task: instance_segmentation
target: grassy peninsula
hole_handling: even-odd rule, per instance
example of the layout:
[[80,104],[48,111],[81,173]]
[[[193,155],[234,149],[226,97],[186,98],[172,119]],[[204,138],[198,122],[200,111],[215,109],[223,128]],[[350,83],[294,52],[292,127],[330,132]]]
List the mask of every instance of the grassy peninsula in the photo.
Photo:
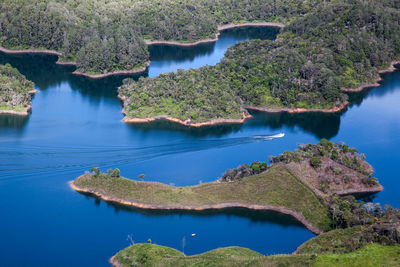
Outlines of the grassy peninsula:
[[173,117],[188,124],[204,122],[221,119],[240,119],[247,110],[255,109],[270,112],[282,111],[295,112],[315,111],[336,112],[344,108],[347,103],[347,95],[342,92],[347,88],[358,89],[377,84],[379,70],[390,69],[392,61],[399,60],[400,50],[400,34],[398,2],[389,0],[377,1],[340,0],[336,1],[322,1],[303,16],[295,16],[275,41],[267,41],[254,40],[242,42],[228,49],[222,61],[218,65],[165,74],[155,78],[142,78],[137,82],[128,79],[119,90],[120,97],[124,100],[123,112],[126,116],[125,122],[141,122],[134,119]]
[[[383,210],[379,205],[370,203],[362,208],[363,213],[353,212],[345,216],[361,219],[352,226],[347,226],[323,233],[302,244],[291,256],[286,254],[269,256],[265,256],[246,248],[236,247],[219,248],[199,255],[187,256],[175,249],[152,244],[135,244],[119,252],[109,260],[115,266],[233,266],[361,266],[400,266],[400,210],[387,206]],[[342,220],[333,215],[332,220],[338,222]],[[342,204],[348,205],[350,202],[344,198]],[[355,201],[352,205],[358,205]]]
[[31,95],[37,91],[34,88],[34,83],[26,79],[19,71],[8,64],[4,65],[0,65],[0,114],[28,115],[28,112],[31,108]]
[[145,42],[154,41],[170,41],[187,44],[203,40],[215,39],[218,32],[218,25],[236,24],[246,22],[276,22],[285,23],[296,16],[309,12],[321,0],[306,0],[299,3],[293,0],[274,1],[270,0],[243,1],[239,0],[188,0],[184,1],[170,0],[163,1],[143,0],[113,0],[109,1],[99,0],[72,1],[68,0],[1,0],[0,35],[0,46],[14,50],[39,50],[46,51],[50,50],[60,52],[60,61],[77,65],[77,73],[95,75],[111,73],[143,70],[147,65],[150,57]]
[[264,256],[254,251],[245,248],[237,247],[231,247],[216,249],[202,254],[190,256],[186,256],[181,252],[174,249],[153,244],[135,244],[117,253],[110,261],[115,266],[132,266],[132,262],[140,266],[237,266],[299,266],[297,267],[322,266],[320,267],[335,266],[351,267],[356,266],[400,266],[400,261],[399,256],[400,250],[400,246],[385,246],[377,244],[370,244],[356,251],[346,254],[333,254],[317,255],[313,254],[291,255],[284,255]]
[[[286,152],[279,156],[270,158],[273,164],[269,166],[264,162],[254,162],[250,165],[241,165],[236,169],[228,170],[218,181],[191,186],[176,187],[154,182],[142,182],[119,177],[119,172],[100,173],[99,169],[95,168],[93,173],[88,173],[79,177],[70,184],[76,191],[94,194],[105,200],[147,209],[188,210],[220,209],[231,207],[242,207],[261,210],[272,210],[291,215],[300,221],[313,232],[318,233],[328,230],[334,225],[329,207],[343,203],[330,196],[350,188],[352,193],[359,192],[377,192],[383,189],[371,175],[372,169],[356,151],[343,144],[334,144],[323,139],[320,144],[300,146],[296,152]],[[329,165],[342,168],[334,174]],[[297,171],[300,167],[308,170],[307,174]],[[360,209],[354,205],[354,209]],[[338,208],[335,212],[342,210]]]

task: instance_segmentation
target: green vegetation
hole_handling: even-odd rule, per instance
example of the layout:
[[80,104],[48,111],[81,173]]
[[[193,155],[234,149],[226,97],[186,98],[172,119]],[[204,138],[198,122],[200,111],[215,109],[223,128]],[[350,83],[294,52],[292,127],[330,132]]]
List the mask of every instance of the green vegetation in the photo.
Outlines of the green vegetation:
[[333,193],[342,194],[367,191],[368,192],[376,192],[382,189],[377,181],[376,177],[372,177],[373,169],[365,160],[365,155],[359,154],[357,150],[341,143],[336,144],[323,138],[319,144],[308,144],[300,145],[295,152],[287,151],[280,155],[274,157],[270,156],[271,163],[285,163],[293,173],[294,173],[304,182],[321,194],[328,194],[332,195]]
[[133,70],[144,66],[148,59],[148,53],[145,43],[133,30],[134,20],[123,10],[129,10],[129,1],[102,1],[98,0],[78,1],[72,1],[64,0],[60,1],[50,0],[45,1],[29,0],[2,0],[0,23],[0,45],[10,49],[27,49],[31,48],[56,50],[63,53],[61,60],[66,61],[76,61],[78,71],[89,73],[102,73],[123,70]]
[[312,224],[318,228],[327,230],[332,223],[329,217],[328,207],[306,186],[295,177],[289,173],[285,166],[278,164],[270,168],[265,172],[251,176],[239,181],[231,182],[221,182],[205,183],[194,186],[178,187],[172,187],[164,184],[152,182],[143,182],[135,181],[124,178],[117,178],[105,173],[97,175],[87,174],[79,177],[74,181],[74,185],[80,188],[97,192],[109,198],[172,209],[196,208],[208,205],[215,205],[227,203],[239,203],[253,205],[268,205],[290,209],[302,215]]
[[360,226],[357,226],[344,229],[336,229],[320,235],[311,239],[303,244],[296,250],[296,254],[320,254],[335,253],[337,254],[348,253],[360,248],[366,244],[364,241],[363,234],[365,231],[366,227]]
[[30,93],[34,88],[34,84],[30,81],[25,78],[25,76],[18,72],[18,70],[12,67],[8,64],[4,65],[0,65],[0,111],[8,111],[25,112],[31,103],[31,97]]
[[268,0],[247,1],[233,0],[188,0],[184,1],[170,0],[163,1],[143,0],[86,0],[82,1],[64,0],[0,0],[1,7],[0,28],[0,45],[10,49],[27,49],[31,48],[56,50],[62,53],[61,61],[73,61],[77,63],[78,71],[89,73],[104,73],[125,70],[134,70],[145,66],[150,57],[144,40],[160,40],[186,42],[192,42],[204,39],[215,38],[218,24],[236,23],[250,21],[266,21],[285,22],[297,15],[304,14],[314,7],[321,0],[306,0],[301,3],[291,0],[282,0],[278,1]]
[[189,119],[196,123],[219,118],[241,118],[244,110],[248,107],[271,108],[298,108],[327,109],[343,106],[347,98],[341,89],[357,87],[366,83],[374,83],[378,75],[378,70],[386,69],[392,61],[397,59],[400,53],[400,26],[398,22],[400,18],[398,1],[384,0],[363,1],[359,0],[340,0],[336,1],[323,1],[304,16],[296,16],[274,42],[255,40],[242,42],[228,49],[222,61],[218,65],[160,75],[156,78],[141,78],[138,82],[126,81],[119,91],[124,100],[124,112],[128,118],[141,118],[159,115],[168,115],[183,120]]
[[299,266],[305,265],[308,261],[307,257],[297,255],[293,255],[291,260],[289,255],[273,256],[268,259],[264,256],[252,250],[240,247],[229,247],[217,249],[198,255],[186,256],[180,251],[167,247],[151,244],[135,244],[117,253],[115,259],[123,266],[132,266],[133,262],[141,266],[266,266],[261,264],[267,263],[276,264],[282,260]]
[[245,248],[237,247],[231,247],[216,249],[202,254],[190,256],[186,256],[181,252],[174,249],[153,244],[135,244],[117,253],[113,262],[115,266],[117,262],[123,266],[151,266],[244,266],[322,266],[326,267],[331,266],[364,266],[400,266],[400,246],[384,246],[376,244],[370,244],[354,252],[346,254],[337,254],[315,255],[310,254],[298,255],[284,255],[264,256],[254,251]]
[[335,254],[321,255],[317,257],[311,266],[319,266],[323,267],[328,266],[343,266],[360,267],[387,266],[400,266],[400,245],[392,246],[384,246],[376,244],[370,244],[357,251],[347,254]]
[[[287,151],[281,155],[270,158],[272,165],[268,166],[266,162],[254,162],[250,165],[244,164],[235,169],[227,170],[217,182],[200,184],[195,186],[175,187],[153,182],[139,182],[120,177],[118,169],[102,173],[98,167],[92,168],[92,173],[87,173],[77,178],[73,183],[78,191],[90,192],[109,199],[126,204],[133,203],[142,208],[173,209],[202,209],[206,207],[223,208],[225,204],[239,203],[243,205],[273,206],[277,211],[285,212],[292,211],[303,216],[307,221],[297,216],[300,221],[324,231],[336,228],[345,228],[357,225],[369,225],[390,215],[391,209],[382,210],[378,205],[373,206],[358,202],[352,197],[337,197],[334,192],[352,189],[352,193],[372,189],[376,191],[382,190],[379,184],[374,185],[362,183],[362,178],[371,179],[372,167],[364,160],[365,156],[358,154],[357,150],[342,144],[335,144],[323,139],[320,143],[313,145],[300,145],[296,152]],[[321,162],[320,168],[315,168],[309,161],[318,155]],[[344,166],[342,160],[350,156],[356,158],[350,167]],[[317,189],[322,182],[327,187],[325,194]],[[330,157],[333,153],[338,155],[334,162]],[[351,182],[346,181],[346,177],[353,177]],[[336,173],[332,171],[340,168],[340,172]],[[138,179],[142,179],[144,175],[139,175]],[[112,175],[117,170],[119,175]]]
[[[175,249],[154,245],[149,238],[148,244],[135,244],[121,251],[111,260],[114,265],[129,266],[133,265],[144,266],[338,266],[385,266],[400,265],[400,211],[387,205],[383,209],[380,204],[366,203],[356,200],[353,195],[340,196],[335,193],[335,189],[342,189],[348,176],[352,175],[352,186],[359,185],[354,193],[380,184],[363,183],[362,178],[372,179],[372,168],[365,160],[365,155],[342,143],[333,143],[324,139],[315,145],[309,144],[299,146],[296,152],[288,151],[275,157],[270,156],[271,166],[264,162],[255,161],[251,165],[243,164],[237,168],[226,171],[217,182],[200,184],[195,186],[175,187],[153,182],[141,182],[119,177],[119,169],[109,169],[107,174],[102,172],[98,167],[92,168],[92,173],[87,172],[71,183],[74,189],[81,192],[94,194],[107,200],[146,209],[182,209],[195,210],[244,206],[257,209],[257,205],[292,215],[314,232],[326,231],[302,244],[293,255],[264,256],[248,249],[237,247],[220,248],[199,255],[187,256]],[[321,175],[327,179],[337,179],[329,190],[323,193],[316,188]]]

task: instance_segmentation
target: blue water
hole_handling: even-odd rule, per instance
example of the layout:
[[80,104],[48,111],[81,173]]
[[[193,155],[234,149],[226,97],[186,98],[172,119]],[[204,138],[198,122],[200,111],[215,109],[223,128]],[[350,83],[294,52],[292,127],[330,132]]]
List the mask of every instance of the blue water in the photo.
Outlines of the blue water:
[[[384,75],[382,86],[359,94],[351,95],[352,105],[342,114],[258,114],[243,125],[220,126],[192,129],[166,122],[138,125],[129,125],[122,122],[121,105],[117,97],[117,88],[126,76],[117,76],[96,80],[71,75],[73,68],[55,65],[56,57],[39,55],[0,55],[0,64],[8,62],[34,81],[39,92],[34,96],[31,114],[28,118],[0,115],[0,253],[2,266],[108,266],[107,259],[130,244],[127,235],[132,235],[135,242],[146,242],[150,237],[153,242],[182,250],[182,238],[186,236],[185,253],[190,255],[221,247],[234,245],[248,247],[264,254],[291,253],[302,243],[314,235],[290,217],[275,213],[255,212],[239,209],[198,213],[167,213],[129,209],[105,203],[78,193],[69,188],[68,182],[92,167],[99,166],[103,169],[119,167],[123,176],[134,178],[144,172],[146,180],[178,185],[192,185],[217,179],[226,169],[257,160],[267,160],[268,156],[294,149],[297,143],[317,142],[321,138],[343,141],[367,154],[367,160],[375,167],[376,175],[385,188],[382,192],[372,197],[373,201],[400,207],[400,199],[397,194],[399,184],[397,164],[400,159],[400,72]],[[176,67],[185,68],[218,63],[228,45],[249,38],[272,38],[274,34],[266,28],[225,31],[218,42],[204,47],[181,48],[164,46],[150,47],[152,63],[145,75],[155,76],[163,72],[173,71]],[[267,136],[281,132],[287,134],[282,138],[263,141],[253,136]]]

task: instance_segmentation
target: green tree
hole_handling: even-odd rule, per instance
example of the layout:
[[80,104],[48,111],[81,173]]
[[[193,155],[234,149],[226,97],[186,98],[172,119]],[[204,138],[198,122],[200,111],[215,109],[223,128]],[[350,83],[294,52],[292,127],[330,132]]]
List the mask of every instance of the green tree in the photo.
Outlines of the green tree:
[[98,167],[93,167],[91,170],[92,173],[93,171],[94,175],[95,176],[99,176],[100,174],[100,168]]
[[111,176],[114,177],[120,177],[120,171],[117,167],[114,171],[113,169]]

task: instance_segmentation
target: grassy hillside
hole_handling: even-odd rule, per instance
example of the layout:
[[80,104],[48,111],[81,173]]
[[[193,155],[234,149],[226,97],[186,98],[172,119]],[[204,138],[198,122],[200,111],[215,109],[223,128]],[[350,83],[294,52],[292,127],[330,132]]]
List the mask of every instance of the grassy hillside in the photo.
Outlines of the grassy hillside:
[[31,100],[31,96],[30,91],[34,90],[34,84],[30,81],[25,78],[25,76],[18,72],[18,70],[12,67],[8,64],[4,65],[0,65],[0,113],[7,111],[24,112],[30,106]]
[[295,177],[288,172],[287,168],[283,165],[277,165],[272,167],[268,171],[255,175],[251,176],[239,181],[231,182],[217,182],[200,184],[195,186],[177,187],[172,187],[164,184],[152,182],[143,182],[135,181],[124,178],[119,178],[106,174],[93,175],[89,174],[81,176],[74,181],[74,185],[80,188],[87,189],[97,192],[107,197],[121,200],[156,206],[160,208],[179,209],[185,209],[190,208],[195,209],[207,205],[215,205],[227,203],[239,203],[253,205],[270,205],[276,207],[283,207],[297,212],[305,217],[311,224],[320,229],[328,229],[331,222],[328,213],[328,208],[312,191]]
[[323,267],[334,266],[350,267],[357,266],[400,266],[400,246],[384,246],[376,244],[370,244],[354,252],[346,254],[337,254],[315,255],[308,254],[300,255],[286,255],[264,256],[254,251],[245,248],[237,247],[230,247],[213,250],[202,254],[190,256],[186,256],[181,252],[171,248],[150,244],[136,244],[117,253],[113,262],[114,264],[119,263],[123,266],[132,266],[133,262],[141,266],[205,266],[299,266],[325,266]]
[[136,206],[140,208],[199,210],[203,209],[245,206],[249,208],[259,209],[265,207],[294,216],[309,228],[311,223],[314,232],[326,231],[334,227],[344,228],[355,225],[370,224],[378,219],[376,214],[392,216],[390,212],[380,212],[374,205],[368,213],[363,204],[352,198],[342,198],[335,196],[336,192],[351,189],[351,193],[368,191],[379,192],[382,188],[376,179],[372,177],[373,168],[364,160],[365,156],[358,154],[357,150],[344,144],[335,144],[324,139],[320,143],[314,144],[300,145],[296,152],[288,151],[280,155],[269,158],[273,165],[269,165],[265,162],[254,162],[250,165],[242,164],[237,168],[227,170],[218,181],[191,186],[177,187],[155,182],[148,182],[136,181],[120,177],[120,169],[110,170],[106,173],[101,173],[100,168],[93,168],[92,173],[88,172],[74,180],[72,184],[76,190],[95,194],[106,200],[112,200],[123,204]]
[[391,62],[399,58],[400,52],[400,24],[399,1],[385,0],[381,1],[339,0],[337,1],[325,1],[303,16],[294,17],[283,33],[279,34],[276,42],[255,40],[242,42],[229,49],[220,63],[215,66],[211,66],[161,75],[155,78],[141,78],[138,82],[126,81],[119,91],[124,100],[124,112],[128,118],[141,118],[162,115],[168,115],[183,120],[189,119],[193,122],[202,122],[220,118],[240,118],[246,107],[254,107],[264,109],[298,108],[319,109],[338,109],[346,103],[347,96],[342,92],[342,88],[355,88],[368,83],[375,83],[379,70],[388,68]]

